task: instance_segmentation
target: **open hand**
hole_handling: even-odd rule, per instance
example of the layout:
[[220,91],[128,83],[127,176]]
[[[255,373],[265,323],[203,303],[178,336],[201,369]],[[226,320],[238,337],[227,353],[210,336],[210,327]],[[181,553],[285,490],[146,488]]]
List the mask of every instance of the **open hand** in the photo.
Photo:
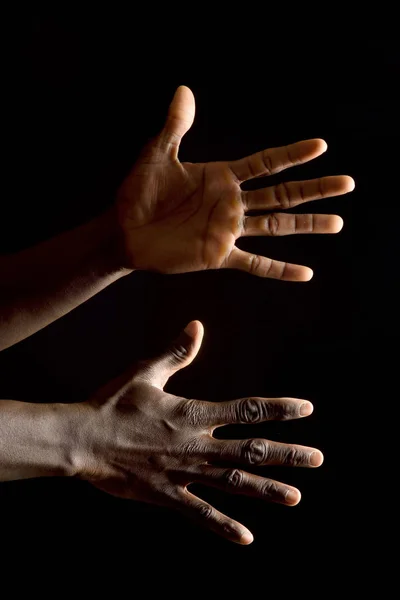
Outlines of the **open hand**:
[[311,414],[313,408],[310,402],[291,398],[264,398],[254,397],[219,403],[187,399],[166,393],[163,389],[169,377],[192,362],[199,350],[204,330],[200,322],[192,321],[173,345],[163,354],[155,359],[141,362],[121,377],[107,385],[88,402],[73,406],[80,412],[75,438],[80,441],[75,462],[80,477],[111,494],[177,509],[190,518],[231,541],[243,544],[251,543],[253,536],[243,525],[231,519],[190,492],[187,486],[195,482],[214,487],[226,492],[245,495],[288,505],[296,505],[300,500],[300,493],[295,487],[246,472],[246,466],[277,465],[316,467],[324,461],[321,452],[313,448],[258,439],[224,440],[213,438],[215,428],[228,424],[257,423],[262,421],[295,419]]
[[234,244],[239,237],[260,235],[275,236],[302,233],[337,233],[343,227],[342,219],[336,215],[314,214],[297,215],[274,211],[262,216],[252,216],[245,213],[253,210],[282,211],[312,200],[344,194],[354,189],[354,181],[349,176],[334,176],[305,181],[290,182],[254,191],[243,191],[239,185],[249,179],[275,174],[287,168],[304,163],[317,157],[327,149],[326,143],[320,139],[311,139],[283,147],[265,150],[239,160],[193,164],[179,162],[178,155],[180,141],[193,123],[195,112],[194,96],[189,88],[181,86],[177,90],[170,106],[165,126],[159,135],[146,146],[137,162],[119,190],[117,201],[119,220],[123,233],[127,267],[169,273],[179,273],[209,269],[235,268],[260,276],[292,281],[308,281],[313,275],[308,267],[278,261],[241,250]]

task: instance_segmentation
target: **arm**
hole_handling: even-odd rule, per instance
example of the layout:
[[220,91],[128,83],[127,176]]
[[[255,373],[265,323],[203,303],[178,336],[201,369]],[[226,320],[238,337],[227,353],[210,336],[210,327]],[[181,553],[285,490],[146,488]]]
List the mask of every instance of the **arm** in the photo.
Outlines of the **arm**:
[[89,401],[75,404],[32,404],[10,401],[0,401],[0,481],[43,476],[76,476],[113,495],[172,508],[231,541],[247,545],[253,540],[252,535],[243,525],[223,514],[188,490],[190,483],[200,483],[231,493],[244,495],[292,506],[300,502],[300,492],[292,486],[250,473],[245,469],[265,465],[316,467],[322,463],[322,454],[314,448],[274,442],[263,439],[233,440],[216,439],[213,435],[214,429],[227,424],[249,424],[263,421],[296,419],[311,414],[313,407],[309,402],[291,398],[250,398],[218,403],[187,399],[166,393],[163,389],[170,376],[193,361],[201,345],[203,330],[201,323],[193,321],[170,348],[157,358],[141,362],[97,392]]
[[31,248],[10,256],[0,257],[0,351],[31,335],[73,309],[130,271],[123,266],[118,226],[115,210],[112,209],[89,223]]
[[50,476],[65,476],[74,474],[73,465],[74,427],[77,423],[73,421],[77,411],[77,405],[28,403],[9,400],[0,400],[0,481],[5,481]]
[[[252,191],[242,191],[241,184],[247,180],[269,176],[311,160],[325,152],[327,145],[321,138],[303,141],[284,147],[268,149],[238,160],[195,164],[179,162],[178,154],[181,139],[191,126],[195,115],[194,96],[188,88],[181,86],[177,91],[171,104],[164,128],[157,137],[146,146],[137,162],[118,190],[116,204],[108,213],[88,224],[14,256],[0,258],[0,350],[32,334],[71,310],[120,277],[135,269],[150,270],[165,273],[183,273],[208,269],[235,268],[258,276],[293,281],[308,281],[313,275],[308,267],[279,261],[240,250],[235,241],[242,236],[277,236],[293,234],[338,233],[343,223],[339,216],[323,214],[289,214],[282,211],[306,202],[347,193],[354,189],[354,182],[349,176],[334,176],[305,181],[294,181]],[[254,217],[252,211],[261,211],[267,213]]]

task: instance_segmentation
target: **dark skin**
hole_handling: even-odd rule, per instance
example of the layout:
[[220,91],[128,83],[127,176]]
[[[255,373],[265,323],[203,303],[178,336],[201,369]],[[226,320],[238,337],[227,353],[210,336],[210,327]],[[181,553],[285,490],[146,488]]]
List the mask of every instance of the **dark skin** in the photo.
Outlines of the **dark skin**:
[[[216,428],[227,424],[256,423],[263,421],[297,419],[311,414],[313,408],[310,402],[291,398],[250,398],[218,403],[182,398],[164,392],[163,388],[171,375],[190,364],[199,350],[203,334],[203,326],[197,321],[192,321],[176,342],[161,356],[153,360],[143,362],[109,385],[88,402],[78,406],[83,415],[76,421],[81,423],[75,462],[80,477],[86,479],[102,490],[118,496],[166,506],[180,511],[200,524],[233,542],[248,544],[253,538],[249,530],[188,491],[189,483],[200,483],[231,493],[245,495],[292,506],[300,501],[300,491],[283,483],[248,473],[245,466],[278,465],[305,467],[319,467],[323,460],[322,453],[314,448],[274,442],[263,439],[233,440],[222,440],[212,437]],[[221,468],[213,463],[224,463],[233,466]]]
[[[281,148],[269,149],[236,161],[199,164],[178,162],[179,143],[194,121],[194,99],[190,90],[182,85],[175,94],[163,130],[147,146],[118,191],[115,206],[92,222],[13,256],[0,257],[0,349],[12,346],[65,314],[118,279],[138,269],[175,273],[224,268],[240,269],[259,276],[292,281],[308,281],[313,273],[308,267],[281,262],[242,251],[234,243],[241,235],[285,235],[295,233],[337,233],[342,227],[342,219],[335,215],[296,215],[280,212],[303,202],[348,193],[355,185],[349,176],[326,177],[312,181],[292,182],[245,193],[239,185],[246,180],[271,174],[313,159],[326,150],[326,142],[318,139],[304,141]],[[195,320],[163,356],[142,362],[104,388],[87,402],[75,404],[37,404],[0,400],[0,480],[59,475],[80,477],[111,494],[175,508],[229,540],[243,544],[252,543],[252,534],[241,524],[234,521],[189,492],[188,485],[195,482],[292,506],[300,501],[300,492],[291,486],[245,472],[247,465],[283,465],[317,467],[323,462],[322,454],[316,449],[262,440],[218,440],[212,436],[215,428],[228,424],[299,418],[313,412],[310,402],[291,398],[248,398],[220,404],[177,397],[162,391],[169,377],[194,359],[202,342],[203,326]],[[273,212],[258,218],[247,213],[255,208]],[[217,464],[232,464],[223,468]]]

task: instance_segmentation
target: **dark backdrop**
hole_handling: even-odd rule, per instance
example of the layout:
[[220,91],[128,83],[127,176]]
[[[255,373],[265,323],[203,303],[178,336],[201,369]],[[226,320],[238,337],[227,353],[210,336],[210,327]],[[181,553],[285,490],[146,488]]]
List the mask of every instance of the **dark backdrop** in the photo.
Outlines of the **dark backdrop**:
[[[371,377],[383,361],[380,349],[394,340],[395,239],[399,204],[389,177],[395,173],[399,45],[384,39],[356,45],[338,39],[326,42],[322,48],[296,44],[290,47],[277,40],[255,43],[250,34],[237,45],[221,40],[200,44],[158,36],[149,25],[127,23],[123,17],[96,21],[74,17],[30,17],[19,22],[7,57],[12,67],[4,80],[7,108],[3,113],[5,162],[0,227],[0,250],[11,253],[94,217],[112,202],[114,191],[146,140],[159,130],[176,85],[191,85],[198,103],[195,124],[182,143],[181,158],[193,161],[237,158],[267,147],[323,136],[329,151],[312,163],[283,174],[284,180],[310,178],[326,174],[351,174],[357,183],[354,194],[310,205],[315,212],[338,213],[344,218],[345,227],[339,235],[242,240],[241,247],[277,258],[311,266],[316,274],[309,284],[297,284],[264,280],[233,271],[166,276],[142,272],[121,280],[56,323],[0,355],[0,396],[42,402],[78,402],[137,358],[150,355],[175,336],[190,319],[201,319],[207,332],[197,361],[167,384],[170,392],[216,401],[249,395],[302,397],[314,402],[315,415],[299,422],[261,425],[241,432],[320,447],[326,458],[320,470],[264,469],[265,473],[300,487],[304,500],[292,509],[202,490],[203,496],[253,530],[256,542],[249,548],[237,547],[194,527],[172,512],[109,497],[80,481],[42,480],[9,483],[0,485],[1,510],[10,528],[8,540],[18,540],[18,553],[31,559],[43,541],[45,559],[66,549],[84,561],[90,555],[100,565],[129,548],[128,559],[156,556],[182,558],[200,550],[210,563],[226,555],[237,565],[246,557],[263,562],[300,557],[300,563],[330,562],[340,569],[347,564],[344,557],[370,545],[374,506],[381,494],[364,469],[366,451],[369,474],[376,457],[371,439],[379,435],[380,401]],[[366,531],[360,515],[365,493],[370,523]],[[152,32],[145,44],[139,40],[143,30]],[[379,343],[377,357],[367,361]]]

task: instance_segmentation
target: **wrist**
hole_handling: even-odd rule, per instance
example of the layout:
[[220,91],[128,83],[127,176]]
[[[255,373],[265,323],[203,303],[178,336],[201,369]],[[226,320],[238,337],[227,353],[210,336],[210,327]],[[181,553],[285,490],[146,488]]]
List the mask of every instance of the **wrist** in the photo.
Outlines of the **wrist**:
[[9,401],[0,401],[0,480],[4,481],[30,478],[56,476],[73,476],[77,473],[76,448],[76,431],[80,414],[74,405],[58,404],[42,404]]
[[116,274],[120,277],[130,274],[133,270],[130,266],[129,260],[125,250],[124,235],[123,230],[119,222],[117,207],[114,205],[104,213],[94,220],[91,224],[95,231],[95,235],[102,241],[104,261],[103,260],[104,269],[111,274]]
[[93,436],[94,438],[99,426],[96,407],[87,402],[82,402],[69,405],[61,405],[60,414],[62,434],[64,441],[64,475],[85,479],[96,471],[93,453]]

